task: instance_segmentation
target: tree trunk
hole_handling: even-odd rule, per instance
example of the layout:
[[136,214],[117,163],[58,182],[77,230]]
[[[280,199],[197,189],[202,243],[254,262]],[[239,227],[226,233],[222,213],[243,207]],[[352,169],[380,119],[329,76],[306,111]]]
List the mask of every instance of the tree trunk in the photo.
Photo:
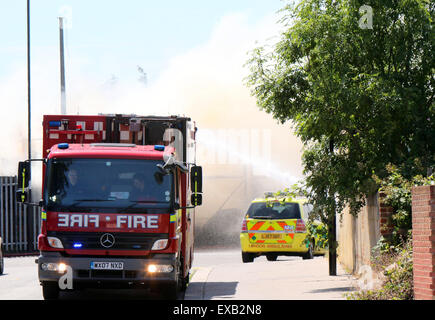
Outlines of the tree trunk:
[[337,266],[336,268],[337,255],[336,250],[337,246],[336,239],[336,217],[335,212],[329,220],[328,229],[328,236],[329,258],[329,275],[332,276],[336,276],[337,274]]

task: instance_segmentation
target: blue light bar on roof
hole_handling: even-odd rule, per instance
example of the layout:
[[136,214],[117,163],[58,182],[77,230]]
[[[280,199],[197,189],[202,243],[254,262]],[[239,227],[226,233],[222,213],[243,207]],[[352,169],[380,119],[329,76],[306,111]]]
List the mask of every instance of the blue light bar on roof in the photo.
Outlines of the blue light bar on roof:
[[165,146],[161,145],[155,145],[154,148],[155,150],[160,151],[164,151]]
[[58,143],[58,148],[61,149],[67,149],[69,148],[69,144],[67,143],[60,143],[59,145]]

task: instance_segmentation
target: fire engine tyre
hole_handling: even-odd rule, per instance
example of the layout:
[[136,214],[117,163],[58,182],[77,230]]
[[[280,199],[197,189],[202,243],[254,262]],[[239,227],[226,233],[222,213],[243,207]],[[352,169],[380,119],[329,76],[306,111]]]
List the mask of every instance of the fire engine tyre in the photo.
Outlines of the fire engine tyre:
[[163,289],[163,295],[164,299],[169,300],[177,300],[179,292],[180,292],[180,281],[178,280],[179,281],[169,284],[167,284]]
[[277,254],[266,254],[266,259],[269,261],[276,261],[278,256]]
[[253,262],[255,257],[253,253],[247,252],[242,252],[242,259],[243,263],[249,263]]
[[303,255],[303,259],[313,259],[314,257],[314,244],[315,246],[314,240],[311,240],[310,243],[307,253]]
[[182,280],[181,287],[181,291],[185,291],[187,288],[190,278],[190,272],[189,272],[186,277],[185,276]]
[[43,282],[42,285],[43,296],[45,300],[57,300],[59,297],[59,290],[60,290],[57,283],[55,282]]
[[0,245],[0,275],[2,275],[4,271],[4,264],[3,249],[1,242]]
[[173,282],[166,284],[163,288],[163,295],[164,299],[171,300],[177,300],[179,292],[183,290],[184,284],[184,280],[185,280],[182,275],[182,271],[180,270],[181,262],[177,264],[177,271],[176,280]]

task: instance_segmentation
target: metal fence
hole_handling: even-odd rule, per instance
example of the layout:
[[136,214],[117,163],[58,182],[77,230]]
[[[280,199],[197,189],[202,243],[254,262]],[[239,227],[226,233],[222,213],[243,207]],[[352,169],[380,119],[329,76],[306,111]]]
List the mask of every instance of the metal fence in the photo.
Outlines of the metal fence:
[[4,176],[0,178],[0,235],[3,241],[3,247],[6,254],[36,253],[38,251],[37,244],[37,239],[41,226],[40,214],[42,209],[36,204],[27,204],[17,203],[15,199],[15,194],[17,187],[17,176],[7,177]]

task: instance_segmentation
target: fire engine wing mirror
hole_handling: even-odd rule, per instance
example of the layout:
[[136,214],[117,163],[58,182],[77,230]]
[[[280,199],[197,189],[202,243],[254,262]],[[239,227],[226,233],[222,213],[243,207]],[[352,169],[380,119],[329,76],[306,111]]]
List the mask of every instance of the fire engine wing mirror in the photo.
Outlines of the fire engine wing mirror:
[[18,189],[17,191],[16,189],[15,197],[17,202],[23,202],[21,203],[27,202],[28,198],[28,193],[27,191],[22,189]]
[[28,199],[28,195],[29,193],[27,189],[29,186],[30,178],[31,162],[34,161],[41,161],[45,164],[47,164],[47,160],[45,159],[32,159],[20,162],[19,162],[18,166],[17,179],[17,190],[15,195],[17,203],[18,202],[26,202]]
[[163,165],[159,164],[156,165],[161,172],[166,175],[170,173],[170,170],[174,169],[176,167],[180,168],[183,172],[187,172],[188,170],[188,169],[182,162],[176,161],[170,162],[170,163],[168,162]]
[[191,169],[190,177],[191,179],[191,188],[193,193],[202,193],[202,167],[200,166],[193,166]]
[[28,193],[27,189],[29,185],[30,175],[30,162],[28,161],[21,161],[23,162],[19,162],[18,166],[17,179],[17,189],[15,195],[16,201],[24,203],[28,200]]
[[169,170],[164,167],[164,165],[158,164],[156,165],[159,170],[162,174],[167,175],[169,174]]
[[30,162],[28,161],[22,161],[24,162],[19,162],[18,169],[18,178],[17,176],[18,182],[18,187],[22,189],[24,189],[28,187],[29,186],[30,174]]
[[198,206],[202,205],[202,194],[195,193],[197,194],[192,194],[191,197],[191,204],[194,206]]

